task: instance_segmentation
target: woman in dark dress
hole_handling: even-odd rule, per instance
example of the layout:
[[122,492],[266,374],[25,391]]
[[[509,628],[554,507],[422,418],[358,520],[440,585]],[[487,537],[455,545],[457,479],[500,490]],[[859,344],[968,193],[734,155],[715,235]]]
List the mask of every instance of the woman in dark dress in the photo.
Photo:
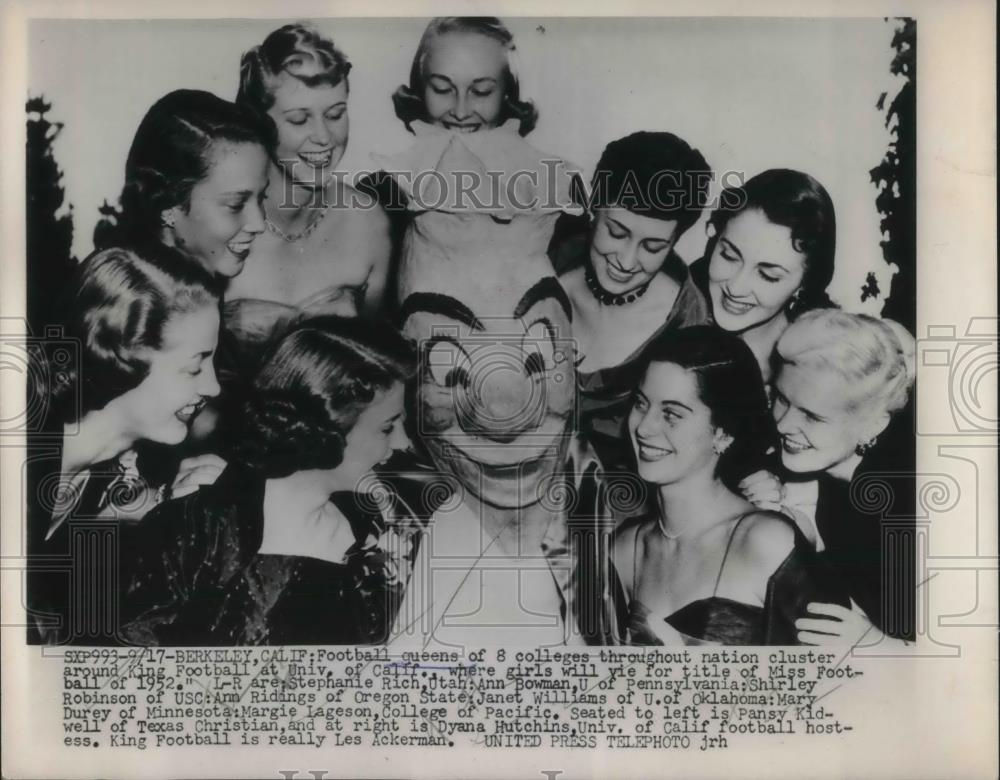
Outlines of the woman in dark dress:
[[[220,392],[212,364],[219,331],[219,296],[210,274],[181,256],[166,262],[121,249],[99,251],[84,261],[68,288],[62,337],[41,342],[29,389],[34,407],[45,413],[44,426],[29,437],[27,531],[29,559],[29,639],[42,642],[106,641],[113,637],[115,627],[105,621],[114,598],[114,560],[106,558],[112,544],[124,551],[127,526],[119,521],[142,516],[158,499],[158,491],[138,475],[133,448],[141,439],[175,447],[186,438],[190,421],[209,398]],[[79,611],[96,602],[100,610]]]
[[851,644],[866,634],[864,644],[876,643],[887,636],[906,641],[915,637],[916,552],[915,547],[915,441],[912,397],[914,340],[902,326],[890,321],[828,309],[807,313],[787,328],[777,343],[773,411],[779,435],[782,467],[796,477],[818,477],[818,497],[815,518],[816,548],[844,583],[854,603],[851,610],[824,604],[809,605],[817,617],[800,620],[800,639],[811,644]]
[[825,292],[833,277],[836,236],[834,204],[824,187],[808,174],[788,169],[771,169],[758,174],[740,186],[723,190],[707,225],[709,239],[704,256],[690,267],[693,277],[708,300],[713,321],[721,329],[738,335],[752,349],[766,385],[771,384],[771,354],[781,333],[798,315],[815,308],[833,306]]
[[672,333],[652,343],[627,423],[637,460],[639,476],[656,489],[656,509],[652,514],[627,521],[616,533],[614,556],[628,604],[628,635],[633,644],[795,644],[795,618],[803,614],[806,601],[821,598],[846,603],[816,561],[810,546],[792,522],[779,513],[759,510],[733,490],[739,479],[755,467],[769,446],[771,428],[764,391],[752,353],[739,339],[706,325]]
[[384,641],[403,582],[396,574],[398,562],[379,541],[387,533],[382,516],[363,491],[372,469],[395,449],[408,446],[401,429],[404,381],[415,368],[412,346],[394,331],[353,320],[319,318],[298,325],[283,338],[256,378],[245,408],[243,431],[235,443],[226,470],[216,483],[180,500],[165,503],[146,519],[139,557],[123,592],[124,636],[136,644],[203,645],[366,643]]
[[581,426],[608,470],[631,469],[632,455],[624,425],[633,391],[640,375],[642,348],[665,332],[708,322],[708,305],[690,278],[686,263],[673,251],[677,241],[698,219],[707,196],[708,164],[699,152],[671,133],[639,132],[608,144],[595,169],[589,226],[575,234],[566,227],[567,217],[550,247],[550,255],[573,307],[573,334],[580,358],[577,372],[581,407]]

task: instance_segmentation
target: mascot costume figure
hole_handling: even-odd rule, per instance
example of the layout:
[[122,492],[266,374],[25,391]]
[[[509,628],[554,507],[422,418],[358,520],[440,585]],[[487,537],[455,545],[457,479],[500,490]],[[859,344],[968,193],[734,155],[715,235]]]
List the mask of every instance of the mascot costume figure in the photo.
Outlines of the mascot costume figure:
[[545,252],[558,214],[551,203],[569,204],[570,177],[507,126],[466,136],[438,131],[420,135],[411,152],[381,162],[394,175],[433,170],[435,186],[456,187],[465,170],[477,172],[500,196],[491,209],[481,208],[486,191],[472,207],[449,191],[434,196],[437,208],[426,208],[427,198],[411,198],[413,217],[404,242],[399,288],[402,330],[419,344],[420,367],[407,421],[435,489],[426,524],[403,551],[405,589],[388,642],[392,644],[463,648],[496,645],[616,644],[617,634],[608,538],[613,526],[599,462],[576,434],[576,378],[570,302],[555,277]]

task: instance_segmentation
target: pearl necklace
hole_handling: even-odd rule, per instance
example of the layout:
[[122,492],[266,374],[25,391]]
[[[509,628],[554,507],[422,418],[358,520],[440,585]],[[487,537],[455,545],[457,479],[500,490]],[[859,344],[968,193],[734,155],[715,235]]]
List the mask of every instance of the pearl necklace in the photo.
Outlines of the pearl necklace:
[[650,286],[650,281],[639,288],[628,293],[622,294],[611,294],[601,287],[592,269],[588,266],[585,271],[585,281],[589,290],[596,300],[602,305],[610,305],[619,306],[631,303],[643,296]]

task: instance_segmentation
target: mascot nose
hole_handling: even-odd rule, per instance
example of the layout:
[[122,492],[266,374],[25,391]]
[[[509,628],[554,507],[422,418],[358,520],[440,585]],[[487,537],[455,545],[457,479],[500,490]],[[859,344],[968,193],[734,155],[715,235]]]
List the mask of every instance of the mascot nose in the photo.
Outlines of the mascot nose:
[[485,365],[478,376],[473,376],[471,384],[472,413],[469,426],[474,432],[499,443],[510,443],[526,431],[534,429],[541,423],[545,409],[543,384],[527,376],[522,365]]

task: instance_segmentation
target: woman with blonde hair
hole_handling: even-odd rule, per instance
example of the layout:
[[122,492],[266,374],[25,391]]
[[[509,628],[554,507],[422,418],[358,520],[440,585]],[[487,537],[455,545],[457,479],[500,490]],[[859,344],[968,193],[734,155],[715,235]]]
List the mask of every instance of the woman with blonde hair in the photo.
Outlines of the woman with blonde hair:
[[808,643],[856,642],[863,633],[885,634],[903,639],[913,639],[915,614],[915,559],[913,521],[915,510],[915,443],[911,392],[914,380],[914,338],[898,323],[830,308],[805,313],[785,330],[776,346],[772,412],[779,436],[782,465],[792,477],[817,478],[818,490],[813,537],[823,557],[840,575],[855,604],[851,611],[828,605],[810,605],[817,617],[800,619],[800,640]]

